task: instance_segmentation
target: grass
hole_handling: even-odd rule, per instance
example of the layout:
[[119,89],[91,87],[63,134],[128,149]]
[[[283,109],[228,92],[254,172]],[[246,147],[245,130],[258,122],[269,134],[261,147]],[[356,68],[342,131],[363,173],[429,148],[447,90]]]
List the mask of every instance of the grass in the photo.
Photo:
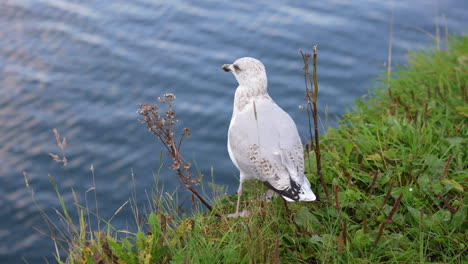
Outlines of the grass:
[[[218,197],[211,211],[204,212],[195,208],[192,214],[183,216],[178,213],[176,200],[165,199],[163,194],[154,196],[152,208],[135,234],[115,230],[110,223],[100,219],[107,227],[96,232],[88,231],[85,207],[75,204],[80,216],[75,226],[68,215],[66,205],[62,203],[62,221],[70,226],[65,242],[68,246],[66,261],[57,257],[58,263],[372,263],[462,263],[468,261],[467,248],[467,198],[466,193],[468,174],[468,106],[468,37],[453,38],[449,41],[447,50],[438,50],[413,52],[408,55],[408,65],[397,68],[390,76],[382,74],[370,99],[364,101],[357,99],[353,110],[343,116],[338,129],[329,128],[320,140],[324,187],[316,173],[315,152],[305,153],[307,175],[319,200],[313,203],[286,203],[278,196],[269,203],[254,199],[266,189],[256,182],[246,182],[243,206],[251,212],[251,217],[234,219],[223,217],[235,210],[236,197]],[[330,193],[330,202],[327,201],[324,188]]]

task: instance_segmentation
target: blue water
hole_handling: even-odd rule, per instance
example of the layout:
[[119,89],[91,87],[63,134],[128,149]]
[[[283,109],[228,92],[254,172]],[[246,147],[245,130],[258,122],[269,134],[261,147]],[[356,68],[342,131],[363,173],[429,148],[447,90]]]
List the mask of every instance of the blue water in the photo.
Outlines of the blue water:
[[[426,32],[435,34],[436,23],[446,25],[451,33],[466,33],[467,1],[376,1],[294,1],[278,3],[263,1],[157,1],[143,0],[125,1],[8,0],[0,2],[0,263],[20,263],[23,258],[32,263],[54,262],[52,241],[34,229],[47,230],[24,183],[23,173],[28,175],[38,203],[52,216],[59,203],[47,175],[53,175],[71,208],[73,200],[71,186],[82,204],[86,194],[90,203],[94,205],[93,191],[86,192],[92,185],[91,164],[94,169],[100,216],[107,220],[131,195],[131,173],[135,175],[139,205],[147,203],[146,191],[154,184],[153,173],[157,171],[162,147],[137,120],[138,103],[154,103],[156,98],[167,91],[177,95],[175,110],[181,126],[191,128],[193,136],[183,144],[183,154],[191,161],[196,161],[202,173],[208,176],[213,167],[215,182],[229,186],[228,193],[234,193],[237,187],[236,169],[230,162],[226,148],[226,136],[232,109],[232,103],[236,82],[233,76],[220,71],[220,66],[243,56],[257,57],[265,64],[268,74],[270,95],[295,119],[302,137],[307,138],[307,116],[298,106],[303,103],[303,89],[302,65],[299,50],[310,50],[315,43],[319,45],[319,68],[320,104],[323,126],[330,125],[353,104],[354,98],[366,94],[378,73],[384,70],[387,59],[391,10],[394,9],[393,64],[403,64],[405,51],[434,46],[434,41]],[[60,153],[53,134],[52,128],[56,128],[69,142],[64,153],[69,161],[66,167],[52,161],[48,153]],[[123,228],[135,226],[131,210],[128,205],[112,220],[115,225]],[[164,169],[160,185],[170,192],[179,186],[172,171]],[[186,199],[187,193],[181,193],[181,200]]]

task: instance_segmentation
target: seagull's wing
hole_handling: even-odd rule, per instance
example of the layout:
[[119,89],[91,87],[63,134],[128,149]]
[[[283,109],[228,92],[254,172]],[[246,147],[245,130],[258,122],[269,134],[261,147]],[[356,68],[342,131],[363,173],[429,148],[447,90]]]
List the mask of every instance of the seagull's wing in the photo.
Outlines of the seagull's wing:
[[254,178],[261,181],[270,188],[284,196],[296,201],[300,199],[301,186],[306,184],[310,190],[310,184],[304,176],[303,157],[303,153],[302,144],[295,124],[289,115],[285,112],[272,100],[268,99],[255,100],[250,103],[240,112],[236,113],[233,117],[229,130],[228,141],[228,146],[231,158],[243,175],[249,178]]

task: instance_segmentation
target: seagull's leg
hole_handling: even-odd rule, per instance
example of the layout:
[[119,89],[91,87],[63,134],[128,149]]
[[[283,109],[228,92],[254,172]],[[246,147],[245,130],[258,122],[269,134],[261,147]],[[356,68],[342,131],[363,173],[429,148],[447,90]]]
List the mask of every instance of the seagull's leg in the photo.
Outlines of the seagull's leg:
[[239,186],[237,193],[238,196],[236,208],[236,213],[232,214],[229,214],[228,217],[236,218],[240,217],[244,217],[249,216],[249,212],[245,210],[244,210],[241,212],[239,212],[241,196],[242,196],[243,188],[242,188],[244,180],[243,179],[242,175],[241,174],[241,178]]
[[239,211],[240,201],[242,193],[242,186],[243,182],[241,179],[238,190],[237,194],[238,192],[238,197],[237,202],[236,211],[235,215],[239,216]]

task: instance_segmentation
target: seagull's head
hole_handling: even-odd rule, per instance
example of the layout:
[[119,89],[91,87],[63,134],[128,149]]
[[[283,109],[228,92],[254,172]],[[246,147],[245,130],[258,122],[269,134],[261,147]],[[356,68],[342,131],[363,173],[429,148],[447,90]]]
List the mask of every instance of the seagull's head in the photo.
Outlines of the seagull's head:
[[262,62],[254,58],[248,57],[244,57],[236,60],[233,64],[225,64],[221,67],[223,71],[233,73],[240,86],[249,89],[258,89],[266,92],[267,84],[267,78],[265,68]]

